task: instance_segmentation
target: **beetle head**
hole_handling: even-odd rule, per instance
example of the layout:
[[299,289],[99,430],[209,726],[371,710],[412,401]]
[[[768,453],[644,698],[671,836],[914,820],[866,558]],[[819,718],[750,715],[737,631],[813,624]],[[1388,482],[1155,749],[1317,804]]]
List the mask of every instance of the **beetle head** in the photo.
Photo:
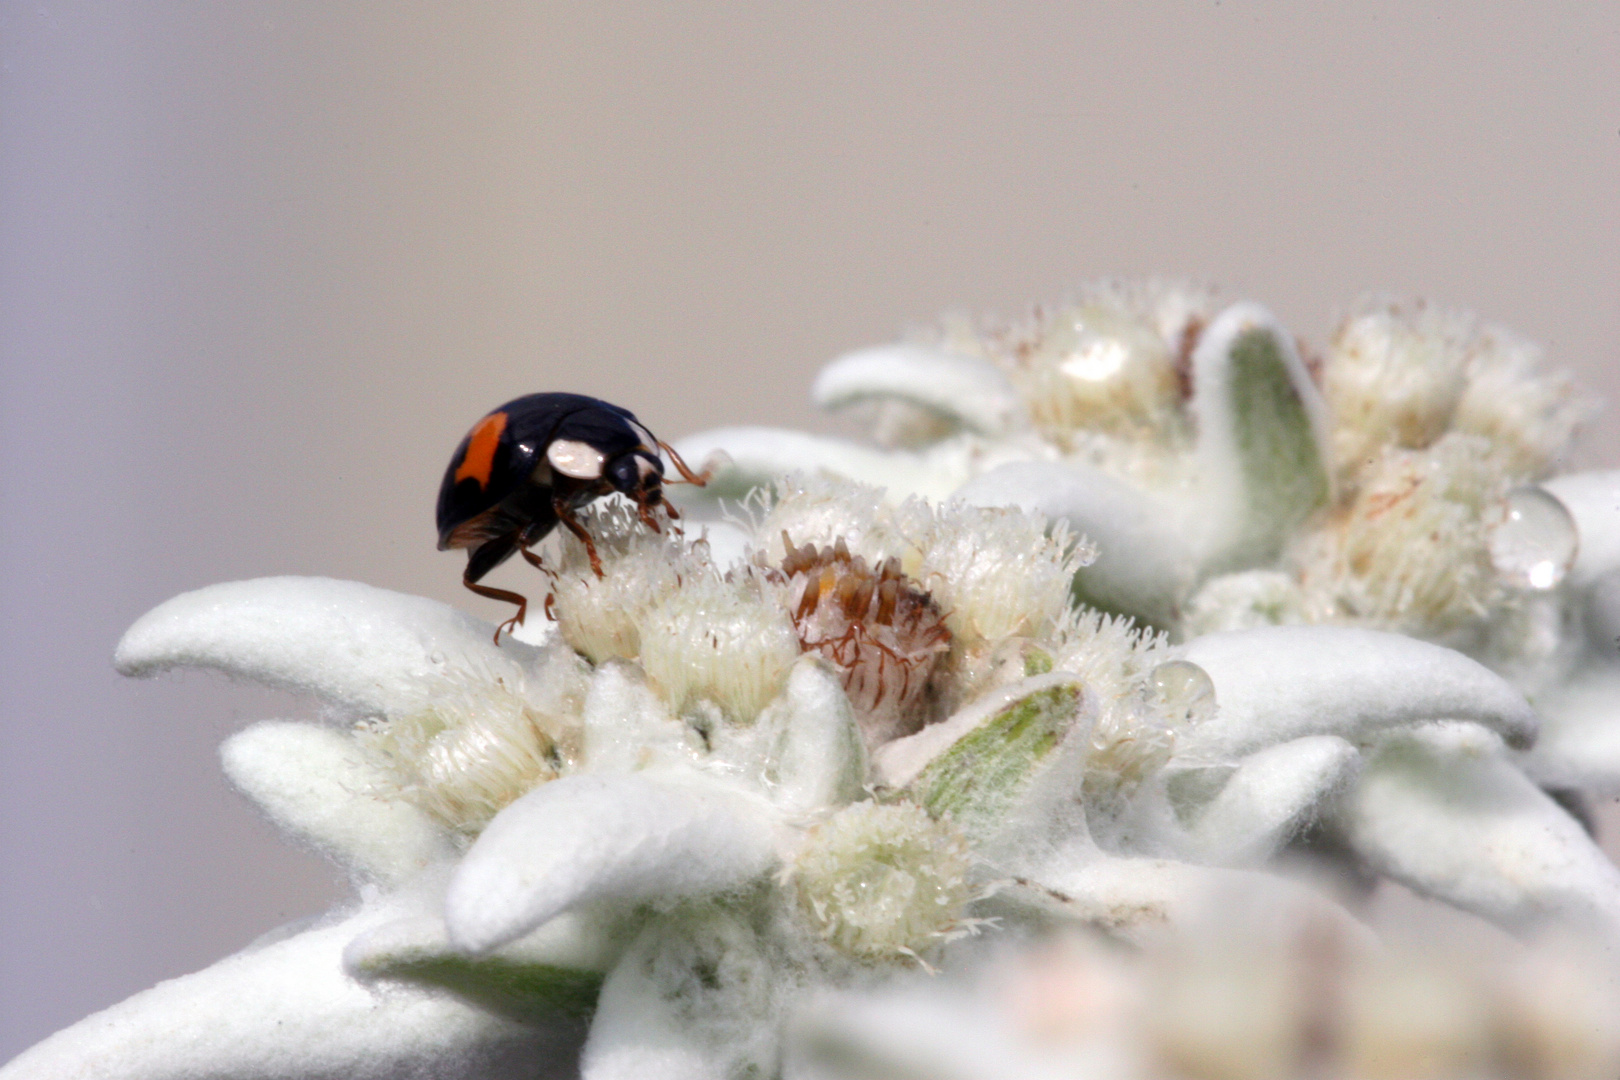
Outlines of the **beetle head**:
[[607,467],[606,474],[614,489],[630,498],[640,506],[657,506],[662,500],[663,469],[659,459],[643,449],[639,448],[616,457]]

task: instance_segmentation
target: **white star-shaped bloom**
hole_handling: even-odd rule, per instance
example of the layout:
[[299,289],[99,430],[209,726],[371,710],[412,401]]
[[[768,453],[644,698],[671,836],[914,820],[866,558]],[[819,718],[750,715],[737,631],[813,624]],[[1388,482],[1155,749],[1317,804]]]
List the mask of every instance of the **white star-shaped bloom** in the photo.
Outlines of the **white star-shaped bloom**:
[[[70,1077],[474,1077],[582,1074],[591,1080],[778,1075],[794,1065],[795,1019],[917,976],[966,987],[992,943],[1084,927],[1148,945],[1190,924],[1223,896],[1266,897],[1355,942],[1368,934],[1339,904],[1283,873],[1277,856],[1308,828],[1329,828],[1364,866],[1515,930],[1571,926],[1609,950],[1620,944],[1620,874],[1541,784],[1602,787],[1603,666],[1588,642],[1620,621],[1609,583],[1620,564],[1620,501],[1610,477],[1561,477],[1545,485],[1581,538],[1562,583],[1515,591],[1491,578],[1460,599],[1434,588],[1425,565],[1381,564],[1383,535],[1354,533],[1356,502],[1386,479],[1334,456],[1344,433],[1292,340],[1252,304],[1213,314],[1200,296],[1151,289],[1036,325],[1011,371],[982,350],[911,347],[857,354],[830,368],[818,391],[825,402],[879,400],[910,449],[886,450],[760,431],[689,441],[688,457],[723,443],[737,465],[720,484],[772,486],[703,538],[653,533],[626,507],[601,503],[582,515],[604,566],[599,578],[572,535],[547,541],[548,613],[516,641],[447,606],[350,582],[285,577],[219,585],[169,600],[130,628],[115,659],[127,675],[197,667],[313,695],[326,707],[326,723],[261,722],[225,743],[226,775],[290,839],[335,859],[356,882],[352,905],[82,1021],[0,1068],[0,1080]],[[1505,375],[1459,362],[1463,374],[1422,384],[1384,426],[1484,440],[1517,468],[1546,448],[1514,408],[1545,418],[1559,403],[1499,405],[1475,389]],[[1439,458],[1395,446],[1385,463],[1423,481]],[[1412,602],[1369,616],[1389,573],[1403,573]],[[1310,576],[1350,550],[1352,533],[1373,555],[1322,583]],[[1234,629],[1187,633],[1199,596]],[[1459,531],[1488,549],[1502,533],[1464,521]],[[1446,487],[1423,513],[1467,504]]]

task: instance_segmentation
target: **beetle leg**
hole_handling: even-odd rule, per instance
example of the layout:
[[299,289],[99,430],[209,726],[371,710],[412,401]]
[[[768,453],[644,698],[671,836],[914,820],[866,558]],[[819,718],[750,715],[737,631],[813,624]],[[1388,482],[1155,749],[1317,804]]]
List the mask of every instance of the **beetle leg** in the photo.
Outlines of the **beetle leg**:
[[476,583],[464,577],[463,582],[464,586],[477,594],[488,598],[518,604],[518,611],[514,616],[497,626],[494,636],[494,641],[498,646],[501,633],[505,631],[510,635],[516,627],[524,622],[527,605],[527,597],[514,592]]
[[587,531],[574,516],[571,509],[564,502],[554,501],[553,506],[560,521],[584,544],[591,567],[598,578],[605,577],[593,540]]
[[713,468],[706,470],[701,474],[695,474],[687,465],[678,453],[667,443],[659,441],[658,446],[668,454],[672,462],[686,482],[698,486],[705,486],[711,477]]
[[544,565],[540,557],[526,547],[519,546],[519,552],[529,564],[554,580],[558,577],[557,573]]
[[651,506],[646,502],[645,497],[637,499],[638,515],[641,522],[650,528],[656,533],[661,533],[661,529],[653,515]]

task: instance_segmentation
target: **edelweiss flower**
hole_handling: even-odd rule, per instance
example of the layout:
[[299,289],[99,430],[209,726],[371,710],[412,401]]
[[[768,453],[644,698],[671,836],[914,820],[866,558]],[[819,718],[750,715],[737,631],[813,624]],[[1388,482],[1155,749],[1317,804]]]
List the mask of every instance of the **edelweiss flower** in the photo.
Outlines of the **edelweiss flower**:
[[[908,455],[757,435],[756,446],[805,448],[805,464],[893,468],[935,488],[985,469],[986,497],[938,503],[819,475],[781,474],[705,537],[651,533],[628,508],[603,502],[583,515],[603,562],[600,579],[571,534],[547,541],[549,612],[516,641],[446,606],[342,581],[269,579],[220,585],[168,601],[131,627],[116,655],[128,675],[195,666],[313,694],[328,707],[328,723],[260,723],[225,743],[226,773],[287,834],[347,867],[358,887],[354,905],[80,1022],[0,1068],[0,1077],[486,1077],[580,1070],[589,1079],[780,1075],[802,1067],[786,1047],[829,994],[871,994],[929,971],[968,986],[987,949],[1068,926],[1150,943],[1232,894],[1285,905],[1350,941],[1367,935],[1334,901],[1271,870],[1274,855],[1309,825],[1323,824],[1377,871],[1517,929],[1554,922],[1620,945],[1620,873],[1522,769],[1539,724],[1521,689],[1474,657],[1341,612],[1331,625],[1253,625],[1313,618],[1326,594],[1307,590],[1301,536],[1333,528],[1343,500],[1382,490],[1373,471],[1342,480],[1326,448],[1333,423],[1292,343],[1249,305],[1213,318],[1176,290],[1101,294],[1004,340],[1021,367],[1015,379],[988,359],[911,350],[847,361],[832,386],[911,398],[887,411],[891,434],[944,440]],[[1583,530],[1573,582],[1620,558],[1619,512],[1590,477],[1553,489]],[[1181,641],[1132,622],[1121,610],[1173,631],[1196,586],[1242,628]],[[1118,368],[1126,381],[1076,392],[1019,431],[1025,393],[1061,377],[1107,382]],[[1486,634],[1476,651],[1552,633],[1527,601],[1514,635]],[[1463,434],[1495,440],[1512,416],[1500,411]],[[1123,321],[1126,302],[1151,305],[1150,330]],[[739,486],[763,468],[737,447]],[[1046,511],[994,504],[1036,494]],[[1543,670],[1561,654],[1558,640],[1534,654]],[[1505,551],[1503,524],[1482,541]]]
[[[1536,788],[1610,798],[1620,787],[1620,472],[1549,476],[1589,406],[1531,345],[1505,331],[1424,306],[1369,299],[1348,315],[1321,357],[1309,355],[1261,308],[1244,302],[1220,310],[1207,290],[1156,283],[1090,286],[1074,302],[1038,310],[1018,325],[952,321],[905,344],[853,352],[826,367],[814,390],[823,407],[875,409],[878,447],[767,429],[722,429],[682,441],[688,456],[725,450],[735,462],[717,490],[773,484],[784,471],[808,468],[885,487],[891,500],[911,493],[1035,511],[1096,541],[1100,557],[1075,575],[1076,598],[1165,632],[1221,683],[1227,648],[1262,638],[1274,643],[1272,672],[1322,648],[1352,655],[1387,631],[1453,648],[1500,673],[1533,703],[1544,730],[1506,743],[1470,727],[1337,731],[1345,743],[1298,744],[1299,762],[1277,768],[1277,782],[1339,785],[1320,805],[1324,824],[1376,868],[1420,890],[1499,919],[1517,920],[1527,904],[1466,880],[1479,849],[1452,861],[1421,843],[1411,815],[1432,813],[1428,841],[1447,832],[1466,842],[1479,820],[1556,813]],[[1230,691],[1217,694],[1218,718],[1177,738],[1163,768],[1173,793],[1242,790],[1232,755],[1251,750],[1215,737],[1239,708]],[[1420,660],[1415,641],[1399,672],[1369,663],[1367,696],[1404,697],[1408,683],[1458,659],[1439,650]],[[1221,821],[1212,808],[1181,807],[1183,823]],[[1408,721],[1461,719],[1433,702]],[[1288,694],[1309,681],[1288,670],[1277,688]],[[1397,787],[1415,801],[1391,813]],[[1233,690],[1267,671],[1245,669]]]
[[[491,642],[489,626],[438,604],[336,580],[272,579],[215,586],[159,606],[126,634],[116,660],[130,675],[197,666],[317,694],[332,710],[333,724],[258,724],[225,744],[227,774],[285,833],[338,859],[360,886],[355,907],[136,997],[47,1040],[0,1071],[1,1076],[491,1076],[569,1067],[580,1036],[586,1077],[776,1075],[787,1017],[816,990],[873,986],[917,966],[946,967],[974,930],[1075,922],[1138,937],[1191,908],[1209,884],[1242,880],[1350,779],[1361,760],[1355,746],[1440,715],[1484,727],[1378,741],[1383,780],[1356,840],[1371,854],[1439,846],[1481,893],[1511,896],[1507,919],[1577,912],[1620,936],[1620,880],[1577,827],[1470,730],[1529,740],[1536,720],[1510,685],[1461,654],[1387,633],[1345,628],[1261,629],[1199,640],[1184,650],[1068,603],[1072,578],[1094,550],[1024,511],[880,501],[876,491],[838,482],[789,479],[753,506],[758,521],[738,562],[717,566],[705,540],[651,535],[625,510],[607,505],[589,515],[606,574],[598,581],[571,536],[551,551],[557,623],[528,641]],[[1459,812],[1424,801],[1428,772],[1460,752],[1483,779],[1529,801],[1522,815],[1464,837],[1443,835]],[[1430,823],[1418,840],[1383,838],[1384,807],[1400,801],[1400,821]],[[630,583],[662,580],[678,586],[627,593]],[[858,647],[826,649],[833,628]]]

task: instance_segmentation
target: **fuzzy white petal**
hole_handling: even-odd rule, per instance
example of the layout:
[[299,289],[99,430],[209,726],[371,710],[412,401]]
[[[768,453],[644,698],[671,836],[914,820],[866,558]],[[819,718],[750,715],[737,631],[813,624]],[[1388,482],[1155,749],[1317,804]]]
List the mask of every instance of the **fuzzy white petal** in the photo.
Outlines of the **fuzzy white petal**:
[[635,902],[729,892],[768,871],[776,863],[775,815],[768,803],[719,786],[635,773],[574,775],[548,783],[517,800],[496,816],[467,854],[451,882],[446,900],[446,922],[452,942],[465,952],[483,952],[517,938],[579,904],[603,898]]
[[1599,798],[1620,797],[1620,668],[1594,666],[1571,677],[1566,683],[1536,695],[1536,707],[1544,719],[1540,737],[1521,760],[1526,771],[1537,783],[1553,788],[1577,788]]
[[1575,561],[1570,571],[1570,582],[1578,586],[1583,586],[1606,574],[1620,569],[1620,470],[1568,474],[1547,480],[1542,486],[1562,502],[1575,521],[1579,538]]
[[719,1075],[714,1049],[701,1031],[681,1022],[674,1005],[666,999],[662,989],[629,965],[623,966],[610,983],[611,995],[604,994],[588,1045],[589,1053],[582,1062],[581,1080],[638,1080],[655,1077],[665,1080],[705,1080]]
[[[549,921],[535,931],[487,955],[514,962],[549,964],[581,971],[605,973],[617,962],[625,943],[617,940],[618,921],[599,911],[571,911]],[[451,945],[443,919],[430,913],[403,917],[376,927],[356,937],[343,952],[344,965],[355,977],[367,980],[395,978],[403,968],[426,961],[466,958]]]
[[731,457],[701,492],[682,490],[683,500],[737,498],[790,472],[825,472],[888,490],[888,498],[897,501],[909,493],[942,502],[973,476],[1004,461],[1040,456],[1015,441],[990,443],[974,435],[958,435],[921,451],[881,450],[846,440],[758,426],[714,429],[689,436],[677,442],[677,449],[686,460],[703,460],[718,450]]
[[1547,918],[1567,918],[1603,934],[1611,944],[1620,943],[1620,873],[1576,821],[1512,764],[1494,737],[1470,724],[1442,724],[1390,735],[1368,758],[1361,778],[1345,805],[1342,819],[1353,847],[1376,869],[1417,890],[1513,928],[1528,928]]
[[218,584],[175,597],[144,615],[126,632],[115,653],[115,666],[123,675],[146,676],[174,668],[202,667],[280,688],[303,691],[364,714],[402,715],[430,707],[439,675],[448,665],[515,676],[537,655],[534,647],[506,640],[497,648],[491,625],[437,601],[380,589],[357,582],[322,578],[278,577]]
[[581,1062],[581,1080],[711,1080],[722,1077],[767,1077],[777,1073],[779,1029],[791,978],[778,957],[769,956],[756,932],[737,914],[721,908],[652,920],[606,980]]
[[893,344],[849,352],[823,367],[812,388],[812,398],[818,406],[832,410],[875,398],[898,398],[940,413],[982,434],[995,435],[1012,428],[1022,416],[1023,408],[1015,388],[995,365],[986,360],[911,344]]
[[1216,688],[1217,715],[1192,729],[1178,744],[1177,757],[1219,759],[1313,734],[1334,734],[1358,744],[1391,727],[1441,719],[1472,720],[1498,731],[1511,745],[1526,746],[1535,738],[1539,720],[1521,694],[1499,676],[1458,652],[1400,635],[1356,628],[1307,626],[1269,627],[1207,635],[1188,643],[1184,658],[1206,669]]
[[1303,826],[1326,798],[1343,789],[1359,771],[1360,755],[1348,742],[1333,736],[1311,736],[1264,749],[1246,757],[1218,794],[1202,810],[1191,833],[1199,856],[1205,861],[1223,865],[1258,865]]
[[[866,753],[859,727],[838,675],[823,661],[813,655],[799,659],[790,674],[785,694],[760,721],[763,735],[775,735],[776,747],[769,766],[775,777],[774,800],[785,814],[806,814],[822,808],[841,806],[860,797],[865,779]],[[774,732],[763,731],[765,724],[779,725]]]
[[230,737],[220,748],[226,778],[292,840],[312,847],[359,876],[387,884],[395,883],[454,853],[445,830],[414,805],[402,799],[381,797],[390,790],[391,779],[365,757],[350,734],[310,723],[266,721]]
[[1017,506],[1063,522],[1098,545],[1097,561],[1079,570],[1075,581],[1085,598],[1106,609],[1137,615],[1156,625],[1169,625],[1177,605],[1191,585],[1194,568],[1193,554],[1175,530],[1173,514],[1155,498],[1106,473],[1080,465],[1051,462],[1017,462],[998,466],[964,485],[953,496],[976,506]]
[[[895,483],[896,478],[918,473],[915,479],[927,481],[921,474],[922,456],[915,454],[886,452],[846,440],[781,429],[758,427],[728,427],[698,433],[679,440],[675,448],[687,460],[702,460],[719,450],[731,459],[723,465],[702,492],[704,496],[737,498],[756,487],[768,485],[777,477],[793,471],[815,472],[825,471],[884,488]],[[687,494],[688,498],[696,498],[696,491]]]
[[891,984],[880,989],[822,995],[792,1019],[786,1054],[783,1080],[855,1080],[926,1077],[930,1080],[1095,1080],[1131,1074],[1107,1047],[1090,1044],[1084,1057],[1060,1040],[1032,1038],[1025,1026],[1009,1022],[958,984],[932,981]]
[[616,661],[600,665],[592,677],[582,714],[585,766],[593,772],[630,772],[651,763],[667,764],[691,760],[694,755],[688,741],[689,729],[675,717],[634,666]]
[[165,982],[57,1033],[0,1068],[2,1080],[345,1080],[440,1080],[534,1076],[548,1058],[566,1067],[570,1047],[555,1045],[555,1034],[518,1025],[443,994],[402,988],[378,995],[345,974],[340,960],[343,949],[356,935],[401,915],[397,905],[380,903],[338,922],[243,951],[197,973]]
[[1197,422],[1203,511],[1195,523],[1212,569],[1233,570],[1261,564],[1276,552],[1289,532],[1329,498],[1326,407],[1297,352],[1291,337],[1262,306],[1241,302],[1224,310],[1203,333],[1192,357],[1194,396],[1191,408]]

